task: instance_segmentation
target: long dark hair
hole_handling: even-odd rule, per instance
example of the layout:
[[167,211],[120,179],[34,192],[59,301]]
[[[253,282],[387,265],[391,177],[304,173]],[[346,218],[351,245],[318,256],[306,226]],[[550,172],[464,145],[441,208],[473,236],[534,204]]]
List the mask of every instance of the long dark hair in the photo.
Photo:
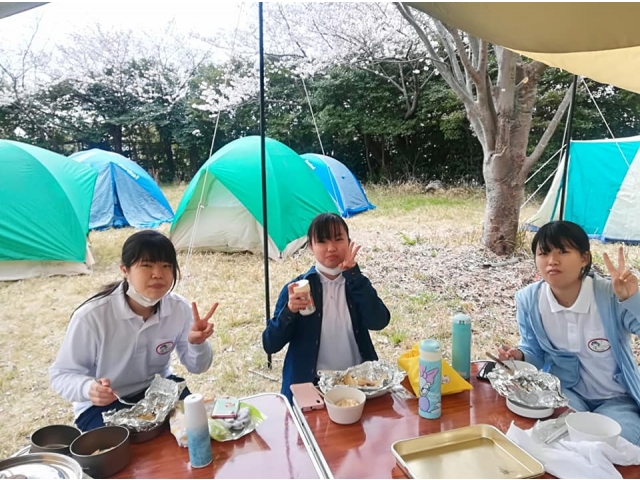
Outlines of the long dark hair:
[[334,213],[321,213],[313,219],[308,230],[307,237],[307,241],[309,245],[318,242],[323,242],[329,239],[334,239],[341,234],[341,226],[345,230],[348,240],[349,238],[349,230],[346,222],[342,217]]
[[546,224],[540,228],[533,238],[531,247],[534,258],[537,254],[538,250],[546,254],[556,248],[561,250],[574,249],[578,251],[583,255],[588,253],[588,263],[582,268],[580,278],[581,280],[585,278],[591,269],[592,262],[590,248],[590,242],[587,234],[580,226],[573,222],[567,221],[553,221]]
[[[179,278],[180,272],[175,248],[170,239],[158,231],[152,230],[142,230],[131,235],[123,244],[121,255],[121,265],[128,268],[137,263],[145,261],[152,262],[165,262],[172,265],[173,281],[170,291],[174,288],[176,283]],[[124,279],[103,286],[98,292],[81,304],[78,308],[91,301],[106,297],[112,293],[122,284],[124,293],[126,293],[128,286],[128,280]],[[159,303],[154,306],[154,313],[159,306]]]

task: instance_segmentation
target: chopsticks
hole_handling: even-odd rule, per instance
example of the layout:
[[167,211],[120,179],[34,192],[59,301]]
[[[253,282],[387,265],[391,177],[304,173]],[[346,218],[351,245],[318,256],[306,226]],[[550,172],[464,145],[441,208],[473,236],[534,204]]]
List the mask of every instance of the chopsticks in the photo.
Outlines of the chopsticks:
[[490,353],[489,352],[485,352],[485,353],[490,359],[494,361],[501,366],[510,373],[514,375],[515,371],[514,368],[509,366],[505,363]]

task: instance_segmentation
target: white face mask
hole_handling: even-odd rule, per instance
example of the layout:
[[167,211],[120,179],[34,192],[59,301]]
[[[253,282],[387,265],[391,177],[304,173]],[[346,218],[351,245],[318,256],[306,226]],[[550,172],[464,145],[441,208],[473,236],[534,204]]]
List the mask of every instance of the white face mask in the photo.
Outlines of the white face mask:
[[318,261],[316,261],[315,267],[317,271],[329,275],[338,275],[342,273],[343,269],[339,267],[332,268],[326,267],[323,265]]
[[159,298],[154,300],[144,296],[135,290],[132,284],[128,283],[128,288],[126,294],[128,296],[133,300],[143,307],[149,308],[155,306],[163,298],[168,294],[166,294]]

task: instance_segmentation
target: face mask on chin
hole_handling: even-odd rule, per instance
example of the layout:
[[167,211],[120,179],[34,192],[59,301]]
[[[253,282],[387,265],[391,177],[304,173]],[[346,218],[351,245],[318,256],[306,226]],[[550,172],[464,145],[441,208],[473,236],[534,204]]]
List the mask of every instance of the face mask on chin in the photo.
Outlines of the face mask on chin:
[[144,296],[135,290],[135,288],[128,282],[128,288],[126,294],[130,298],[143,307],[148,308],[155,306],[163,298],[166,294],[159,298],[154,300]]
[[321,272],[321,273],[329,275],[338,275],[342,273],[343,269],[339,267],[331,268],[327,267],[323,265],[318,261],[316,261],[315,267],[317,271]]

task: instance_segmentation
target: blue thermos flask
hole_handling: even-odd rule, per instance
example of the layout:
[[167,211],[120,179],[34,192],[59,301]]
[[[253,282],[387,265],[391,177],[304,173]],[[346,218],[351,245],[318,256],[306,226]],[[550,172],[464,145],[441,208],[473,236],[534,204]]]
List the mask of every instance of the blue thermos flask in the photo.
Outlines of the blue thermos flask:
[[470,378],[471,360],[471,320],[469,316],[465,314],[459,313],[454,316],[452,322],[452,368],[463,378],[468,380]]
[[442,360],[441,347],[438,341],[431,339],[425,339],[420,344],[419,377],[420,396],[419,394],[418,412],[421,417],[429,419],[438,419],[441,415],[441,374]]

